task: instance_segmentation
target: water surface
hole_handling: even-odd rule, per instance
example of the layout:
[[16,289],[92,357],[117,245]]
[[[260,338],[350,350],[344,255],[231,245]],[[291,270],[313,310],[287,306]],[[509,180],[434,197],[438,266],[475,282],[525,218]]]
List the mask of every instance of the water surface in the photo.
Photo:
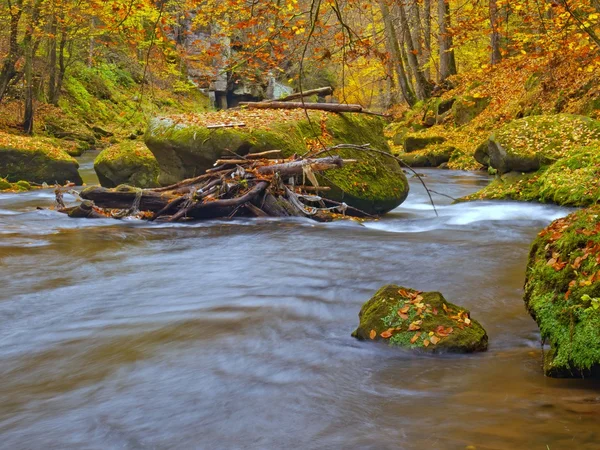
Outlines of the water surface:
[[[479,202],[451,205],[449,198],[434,195],[440,216],[436,217],[420,184],[413,179],[409,200],[379,222],[318,224],[305,220],[216,221],[193,224],[149,224],[136,221],[70,219],[55,212],[34,210],[53,203],[52,190],[0,196],[0,449],[262,449],[281,448],[330,449],[512,449],[599,449],[600,384],[586,380],[545,379],[540,369],[541,353],[537,328],[523,307],[522,288],[529,244],[541,228],[569,210],[551,206],[498,202]],[[362,304],[384,283],[396,283],[423,290],[441,290],[448,300],[468,307],[489,332],[490,346],[488,353],[465,356],[423,357],[350,338]],[[485,175],[423,169],[429,187],[454,198],[471,193],[489,182]]]

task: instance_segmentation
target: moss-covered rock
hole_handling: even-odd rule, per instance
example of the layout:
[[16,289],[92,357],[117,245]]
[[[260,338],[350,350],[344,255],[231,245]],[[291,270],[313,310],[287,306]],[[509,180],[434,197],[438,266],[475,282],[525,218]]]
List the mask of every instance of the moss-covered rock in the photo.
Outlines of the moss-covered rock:
[[550,351],[545,353],[544,370],[547,375],[557,377],[600,377],[600,272],[597,267],[600,256],[600,206],[592,206],[555,221],[538,235],[531,248],[525,283],[525,302],[527,309],[539,325],[542,337],[551,347]]
[[126,141],[112,146],[102,151],[97,157],[94,162],[94,168],[98,176],[101,185],[110,188],[123,184],[144,188],[157,187],[158,185],[159,167],[155,157],[148,149],[143,142],[135,141]]
[[78,172],[79,165],[76,160],[62,150],[43,139],[25,137],[0,133],[0,174],[10,182],[26,181],[38,183],[45,182],[51,184],[58,183],[63,184],[69,181],[81,185],[82,180]]
[[444,145],[435,145],[426,148],[426,149],[409,153],[401,153],[397,155],[404,163],[412,167],[438,167],[443,164],[449,162],[453,154],[457,149],[453,147]]
[[404,140],[404,150],[408,153],[424,149],[430,145],[439,144],[445,142],[446,138],[442,136],[435,136],[427,135],[419,133],[413,133],[409,134],[406,134]]
[[360,324],[352,335],[358,339],[384,341],[391,346],[434,352],[446,352],[467,353],[486,350],[488,341],[487,333],[478,322],[470,318],[469,311],[446,301],[440,292],[421,292],[395,285],[386,285],[377,291],[373,297],[363,305],[359,314]]
[[12,184],[7,180],[4,178],[0,178],[0,191],[13,189],[12,188]]
[[550,164],[567,155],[570,149],[592,143],[600,138],[600,123],[587,117],[565,114],[544,116],[533,116],[515,120],[505,125],[491,135],[489,139],[477,148],[474,157],[481,165],[494,167],[500,174],[512,171],[527,172],[535,171],[546,165]]
[[553,203],[564,206],[587,206],[592,205],[600,201],[600,185],[598,181],[600,174],[600,141],[591,145],[580,147],[575,147],[568,150],[568,155],[551,165],[543,167],[536,172],[531,173],[511,172],[496,177],[494,181],[480,191],[467,197],[466,200],[491,199],[509,199],[523,201],[536,201],[544,203]]
[[464,125],[470,122],[482,112],[489,104],[492,98],[488,97],[466,95],[456,99],[453,103],[452,108],[455,125],[459,126]]
[[[317,149],[320,144],[333,145],[344,143],[370,144],[372,148],[382,151],[390,151],[383,133],[383,123],[380,119],[356,114],[331,114],[310,112],[310,123],[303,110],[285,111],[250,111],[232,116],[215,113],[196,116],[177,116],[152,119],[144,140],[155,156],[160,168],[160,184],[169,184],[197,175],[214,166],[215,161],[224,156],[239,155],[277,149],[286,157],[296,154],[303,155],[312,147]],[[403,202],[408,194],[408,183],[397,161],[392,157],[355,149],[341,149],[334,152],[348,159],[358,159],[356,163],[337,170],[328,171],[318,178],[321,184],[332,187],[326,197],[342,202],[371,214],[382,214],[396,207]],[[243,119],[247,126],[236,128],[207,128],[211,123],[238,122]]]

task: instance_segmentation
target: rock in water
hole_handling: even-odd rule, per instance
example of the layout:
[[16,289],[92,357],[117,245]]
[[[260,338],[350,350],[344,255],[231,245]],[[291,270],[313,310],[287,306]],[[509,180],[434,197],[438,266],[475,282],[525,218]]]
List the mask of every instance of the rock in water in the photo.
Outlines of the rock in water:
[[62,150],[43,139],[9,135],[0,132],[0,176],[6,177],[9,182],[16,182],[22,180],[35,183],[62,184],[69,182],[82,185],[82,180],[78,172],[79,165],[75,159]]
[[544,372],[550,377],[600,377],[600,273],[598,265],[600,258],[600,206],[596,205],[555,221],[540,233],[533,243],[530,253],[526,276],[524,301],[528,310],[539,326],[542,338],[552,347],[544,355]]
[[468,353],[487,350],[488,337],[482,326],[471,318],[468,310],[447,302],[440,292],[422,292],[395,285],[386,285],[378,290],[372,298],[363,305],[359,314],[360,324],[352,335],[358,339],[384,341],[393,346],[410,349],[417,349],[429,352],[443,352]]
[[142,142],[134,141],[125,141],[110,147],[102,151],[97,157],[94,162],[94,168],[98,176],[101,186],[111,188],[123,184],[143,188],[150,188],[159,186],[158,182],[159,170],[158,164],[154,156]]
[[[212,168],[217,160],[237,155],[244,156],[248,154],[271,150],[280,150],[283,157],[306,154],[310,149],[320,150],[322,145],[330,146],[343,143],[362,145],[370,144],[372,148],[386,152],[390,152],[383,131],[383,122],[378,118],[364,115],[309,112],[310,122],[303,110],[272,111],[266,110],[253,110],[166,117],[152,119],[145,137],[146,144],[155,156],[160,168],[159,183],[169,184],[199,175]],[[329,151],[328,155],[338,154],[347,159],[357,159],[356,163],[335,171],[331,171],[317,176],[319,184],[331,187],[326,197],[339,202],[344,202],[371,215],[384,214],[402,203],[408,195],[408,182],[399,164],[393,157],[352,149]],[[230,126],[237,123],[245,126]]]

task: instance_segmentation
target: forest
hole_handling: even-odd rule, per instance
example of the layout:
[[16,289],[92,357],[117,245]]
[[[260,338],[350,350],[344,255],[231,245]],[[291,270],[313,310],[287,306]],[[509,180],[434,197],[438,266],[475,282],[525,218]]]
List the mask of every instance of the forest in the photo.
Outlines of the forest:
[[600,399],[600,0],[0,0],[0,321],[0,431],[7,448],[37,448],[49,442],[57,448],[281,448],[296,448],[597,449]]

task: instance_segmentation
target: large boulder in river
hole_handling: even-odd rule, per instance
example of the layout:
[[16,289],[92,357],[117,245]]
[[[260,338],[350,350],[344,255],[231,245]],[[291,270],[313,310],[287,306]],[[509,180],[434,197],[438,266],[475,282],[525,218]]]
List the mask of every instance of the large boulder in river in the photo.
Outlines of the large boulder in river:
[[386,285],[377,291],[373,297],[363,305],[359,314],[360,324],[353,334],[357,339],[383,341],[392,346],[410,349],[417,349],[429,352],[445,352],[468,353],[487,350],[488,337],[482,326],[471,318],[468,310],[448,302],[439,292],[421,292],[395,285]]
[[530,253],[526,276],[525,291],[525,303],[528,310],[539,326],[542,338],[550,345],[550,350],[544,354],[544,371],[548,376],[559,377],[600,377],[600,272],[598,264],[600,260],[600,206],[596,205],[576,212],[564,218],[556,220],[540,233],[533,243]]
[[532,116],[510,122],[502,127],[494,133],[476,149],[474,156],[479,163],[485,166],[494,168],[501,174],[512,171],[525,172],[537,171],[540,167],[551,164],[564,156],[571,147],[585,145],[600,138],[600,123],[587,117],[565,114]]
[[145,188],[158,187],[159,166],[154,156],[148,149],[143,142],[137,141],[125,141],[108,148],[102,151],[97,157],[94,162],[94,168],[98,176],[101,186],[110,188],[125,184],[136,187]]
[[0,133],[0,175],[4,177],[10,182],[16,182],[22,180],[36,183],[63,184],[70,182],[77,184],[82,184],[82,180],[78,172],[79,165],[75,159],[59,148],[44,139],[26,137]]
[[[145,138],[146,143],[158,162],[160,169],[159,183],[169,184],[204,173],[207,169],[212,168],[217,160],[225,156],[244,155],[270,150],[281,150],[283,156],[303,155],[312,149],[344,143],[367,144],[380,151],[390,152],[383,131],[383,122],[378,118],[364,115],[309,112],[310,122],[304,110],[257,110],[209,113],[155,118],[151,120]],[[357,159],[356,163],[348,165],[341,169],[331,170],[318,177],[320,184],[332,187],[326,194],[330,199],[346,203],[369,214],[382,214],[396,207],[403,202],[408,194],[408,182],[399,164],[392,156],[354,149],[338,149],[327,154],[338,154],[347,159]],[[229,126],[241,123],[245,126]]]

